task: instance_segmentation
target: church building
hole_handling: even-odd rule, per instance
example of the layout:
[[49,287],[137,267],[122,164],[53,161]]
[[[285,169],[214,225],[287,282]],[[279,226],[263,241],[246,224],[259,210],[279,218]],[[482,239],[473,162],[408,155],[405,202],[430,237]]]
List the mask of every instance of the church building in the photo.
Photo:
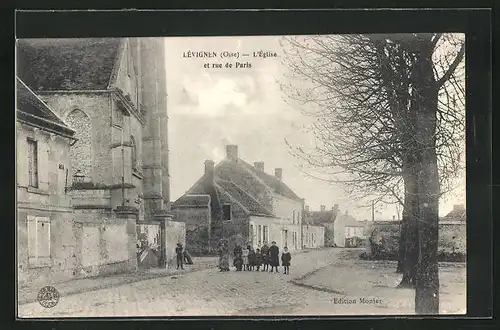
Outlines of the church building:
[[[48,109],[72,132],[66,163],[38,162],[36,172],[49,174],[39,176],[40,184],[51,183],[54,173],[63,173],[58,179],[67,205],[72,211],[64,216],[72,223],[62,230],[48,232],[39,239],[51,242],[62,240],[62,245],[49,245],[50,262],[37,268],[36,273],[55,274],[57,269],[69,276],[91,276],[136,270],[139,262],[137,247],[138,231],[149,231],[146,236],[154,239],[160,248],[156,251],[158,266],[162,267],[169,262],[177,242],[184,240],[184,224],[172,222],[170,211],[170,190],[168,158],[168,120],[166,102],[165,48],[163,38],[94,38],[90,39],[31,39],[17,40],[17,74],[21,87],[30,91],[40,107]],[[24,212],[18,211],[19,230],[25,230],[36,206],[20,204],[18,208],[24,205]],[[35,200],[38,195],[52,192],[29,189],[23,192],[22,199]],[[63,153],[64,148],[55,145],[48,147],[49,153]],[[37,155],[43,160],[46,150],[41,148],[44,144],[38,143]],[[33,237],[18,241],[18,245],[31,245]],[[49,224],[56,215],[55,208],[48,216]],[[18,180],[18,192],[26,186]],[[18,157],[24,156],[22,149],[17,148]],[[18,159],[18,170],[24,159]],[[48,123],[40,120],[40,127]],[[18,93],[18,106],[22,103]]]

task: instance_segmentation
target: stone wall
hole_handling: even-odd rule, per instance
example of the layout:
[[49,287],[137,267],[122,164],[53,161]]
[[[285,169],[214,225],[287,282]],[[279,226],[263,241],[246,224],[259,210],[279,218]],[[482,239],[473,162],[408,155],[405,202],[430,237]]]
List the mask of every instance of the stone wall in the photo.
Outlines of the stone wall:
[[[68,125],[76,130],[77,137],[90,135],[92,139],[92,169],[90,172],[90,181],[97,184],[104,184],[109,185],[113,184],[112,180],[113,160],[109,148],[111,144],[111,135],[110,124],[111,118],[110,93],[78,93],[41,93],[40,96]],[[90,118],[91,134],[88,133],[89,129],[89,123],[80,112],[71,114],[76,108]]]
[[175,208],[171,209],[174,215],[173,220],[175,221],[184,223],[186,232],[186,242],[185,246],[189,251],[190,253],[199,254],[203,254],[208,253],[209,238],[208,231],[211,214],[209,206],[205,207],[199,207],[193,208],[189,207]]
[[75,130],[75,137],[77,140],[75,144],[71,147],[71,160],[73,171],[75,172],[79,171],[81,174],[90,179],[92,177],[93,163],[92,138],[92,123],[89,116],[81,110],[76,109],[67,114],[66,121],[69,126]]
[[[466,256],[466,222],[460,222],[450,223],[440,222],[439,227],[438,256],[441,260],[445,259],[453,252]],[[397,258],[399,246],[399,226],[397,224],[391,225],[373,226],[370,235],[374,242],[379,242],[383,237],[383,245],[384,255],[388,258]]]
[[172,208],[172,212],[174,215],[174,221],[186,223],[186,230],[193,230],[199,226],[207,226],[210,222],[211,212],[210,214],[210,209],[207,205],[207,207],[182,207]]
[[119,218],[112,210],[97,210],[76,210],[75,213],[77,252],[77,277],[88,277],[133,271],[137,270],[136,237],[136,221],[133,217],[129,218]]
[[[120,188],[123,174],[126,187],[125,192],[125,205],[137,207],[141,210],[139,218],[144,219],[143,202],[142,145],[143,126],[134,115],[126,116],[120,116],[121,120],[117,123],[117,116],[115,112],[120,111],[110,92],[92,93],[42,93],[43,100],[69,124],[76,132],[76,137],[81,139],[71,149],[74,164],[87,176],[86,180],[98,186],[102,185],[113,188],[110,194],[112,209],[122,204],[122,192]],[[131,139],[132,135],[136,143],[136,157],[139,163],[137,171],[132,171],[132,160]],[[121,147],[122,137],[124,145],[123,152]],[[69,180],[72,181],[72,173],[69,173]]]
[[77,189],[79,190],[72,189],[69,193],[72,199],[72,206],[77,209],[85,208],[89,208],[91,207],[96,208],[111,209],[111,194],[109,189]]
[[181,243],[184,246],[186,246],[186,235],[185,224],[181,222],[171,221],[166,221],[165,228],[166,241],[167,261],[168,266],[171,267],[175,266],[176,262],[176,257],[175,250],[177,243]]
[[212,248],[216,248],[218,241],[221,237],[228,238],[230,250],[234,247],[237,242],[244,240],[246,244],[249,240],[249,217],[241,207],[241,206],[233,202],[231,198],[226,194],[222,194],[218,197],[222,205],[226,203],[231,204],[231,220],[222,224],[218,221],[212,219],[214,231],[213,232],[213,244]]

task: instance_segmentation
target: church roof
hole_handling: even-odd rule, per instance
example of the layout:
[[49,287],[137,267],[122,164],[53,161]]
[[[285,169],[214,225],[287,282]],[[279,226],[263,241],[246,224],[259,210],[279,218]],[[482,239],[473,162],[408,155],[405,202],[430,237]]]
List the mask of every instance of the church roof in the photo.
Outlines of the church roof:
[[18,66],[18,74],[30,88],[36,91],[79,90],[104,90],[108,87],[113,69],[117,58],[120,42],[120,38],[86,38],[84,39],[22,39],[18,41],[17,56]]
[[65,124],[47,105],[32,91],[28,87],[19,77],[16,77],[16,112],[18,120],[24,121],[26,122],[42,128],[47,128],[63,135],[74,136],[74,131]]

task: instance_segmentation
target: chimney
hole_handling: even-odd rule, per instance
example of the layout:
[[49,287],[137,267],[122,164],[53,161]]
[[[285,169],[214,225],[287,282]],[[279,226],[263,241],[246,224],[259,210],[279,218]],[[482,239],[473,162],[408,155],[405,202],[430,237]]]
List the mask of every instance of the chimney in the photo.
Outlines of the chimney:
[[275,174],[276,178],[278,178],[281,182],[282,178],[282,172],[283,172],[282,168],[276,168],[275,170]]
[[204,164],[205,164],[205,175],[209,177],[213,180],[214,176],[214,161],[212,160],[206,160]]
[[260,161],[258,162],[254,162],[254,167],[259,170],[264,172],[264,162]]
[[305,211],[308,212],[310,211],[310,209],[309,205],[306,205],[305,207]]
[[226,157],[231,160],[236,161],[238,158],[238,146],[236,145],[227,145],[226,148]]
[[392,218],[393,221],[395,221],[395,215],[393,215]]
[[321,205],[320,207],[320,211],[322,212],[325,212],[326,209],[325,205]]

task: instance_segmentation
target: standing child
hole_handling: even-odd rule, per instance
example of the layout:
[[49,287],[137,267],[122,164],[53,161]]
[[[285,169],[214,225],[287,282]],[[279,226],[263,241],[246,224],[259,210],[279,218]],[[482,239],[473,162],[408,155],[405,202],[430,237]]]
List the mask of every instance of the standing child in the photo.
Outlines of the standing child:
[[256,265],[256,258],[255,252],[251,246],[248,246],[249,252],[249,257],[248,255],[249,263],[249,267],[252,272],[253,270]]
[[268,252],[269,254],[269,248],[266,241],[264,243],[261,249],[261,254],[263,267],[263,271],[267,271],[269,266],[269,257]]
[[243,270],[249,270],[249,251],[248,247],[242,250],[243,267]]
[[284,247],[283,251],[281,258],[282,264],[284,268],[284,274],[289,274],[289,270],[291,259],[291,255],[288,251],[287,247]]
[[262,264],[262,255],[260,251],[260,249],[256,249],[255,258],[255,263],[256,269],[258,272]]

